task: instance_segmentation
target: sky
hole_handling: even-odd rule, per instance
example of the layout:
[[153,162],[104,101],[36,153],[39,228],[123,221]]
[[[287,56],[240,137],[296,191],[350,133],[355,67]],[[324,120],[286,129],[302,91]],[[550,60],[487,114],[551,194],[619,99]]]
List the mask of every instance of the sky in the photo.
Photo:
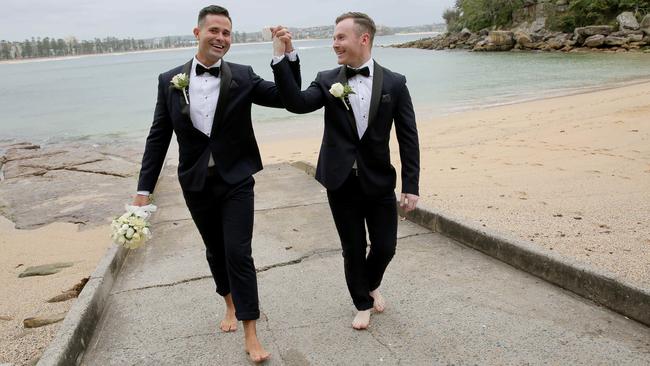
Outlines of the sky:
[[[211,3],[203,1],[187,0],[112,0],[108,1],[88,0],[3,0],[0,4],[0,40],[21,41],[32,36],[62,38],[73,36],[82,39],[104,38],[111,35],[120,38],[149,38],[170,35],[190,35],[195,24],[199,9]],[[399,26],[443,23],[442,14],[445,9],[451,7],[455,0],[347,0],[343,1],[291,0],[263,1],[241,0],[223,0],[214,4],[228,8],[233,22],[233,31],[247,32],[260,31],[264,26],[281,25],[292,27],[303,27],[333,24],[336,16],[348,11],[363,11],[372,17],[378,25]]]

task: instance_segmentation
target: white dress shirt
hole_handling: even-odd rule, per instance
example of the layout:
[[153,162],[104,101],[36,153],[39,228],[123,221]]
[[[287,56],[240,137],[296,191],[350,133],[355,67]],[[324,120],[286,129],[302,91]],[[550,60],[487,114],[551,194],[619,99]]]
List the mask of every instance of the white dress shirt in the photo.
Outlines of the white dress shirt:
[[[354,93],[348,96],[352,109],[355,118],[359,139],[361,139],[367,129],[368,125],[370,102],[372,91],[372,86],[374,71],[374,60],[371,58],[358,68],[362,68],[368,65],[369,71],[369,78],[361,75],[356,75],[348,79],[348,85],[353,89]],[[353,164],[353,169],[357,169],[358,167],[356,159]]]
[[[209,137],[211,132],[220,90],[221,78],[221,74],[216,78],[207,71],[201,75],[196,75],[196,65],[199,64],[204,67],[208,68],[200,62],[196,57],[194,57],[190,73],[189,94],[190,108],[190,118],[194,127]],[[221,66],[222,60],[220,59],[217,63],[211,66],[210,68]]]
[[372,92],[372,87],[374,71],[374,62],[372,58],[358,68],[368,67],[370,73],[369,78],[361,75],[356,75],[348,79],[348,85],[353,89],[354,93],[348,96],[356,122],[359,139],[362,138],[368,126],[370,103]]

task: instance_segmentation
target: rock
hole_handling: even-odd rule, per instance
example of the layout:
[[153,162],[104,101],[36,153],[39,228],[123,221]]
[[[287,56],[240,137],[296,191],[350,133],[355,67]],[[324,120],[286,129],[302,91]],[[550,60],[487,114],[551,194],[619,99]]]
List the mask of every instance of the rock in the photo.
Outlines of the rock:
[[627,37],[630,42],[642,42],[643,38],[644,38],[643,35],[637,34],[632,34]]
[[529,35],[529,34],[522,31],[519,31],[514,34],[514,38],[515,38],[517,44],[524,48],[534,48],[534,43],[532,39]]
[[5,321],[9,321],[13,320],[13,318],[8,316],[0,316],[0,320]]
[[12,165],[11,169],[7,169],[3,171],[4,175],[4,180],[26,177],[41,176],[45,175],[48,171],[47,169],[32,167],[22,167],[15,169]]
[[465,40],[469,39],[472,35],[472,33],[469,29],[465,28],[463,28],[460,33],[460,38]]
[[600,47],[604,44],[605,36],[598,34],[600,35],[594,35],[589,37],[584,41],[584,45],[585,47],[594,48]]
[[640,30],[646,34],[646,35],[650,35],[650,14],[646,14],[644,18],[642,20],[640,24]]
[[595,25],[593,26],[581,27],[575,28],[574,33],[577,36],[582,36],[586,38],[591,36],[598,35],[608,35],[613,32],[613,27],[606,25]]
[[488,50],[503,51],[507,51],[511,50],[514,46],[515,42],[513,33],[509,31],[491,31],[488,36],[488,43],[486,46]]
[[74,265],[74,263],[68,262],[62,263],[56,263],[37,266],[32,267],[28,267],[24,272],[20,273],[18,277],[21,278],[33,276],[42,276],[54,274],[60,272],[64,268],[70,267]]
[[11,218],[17,229],[31,229],[53,222],[66,222],[90,225],[106,225],[108,217],[112,217],[122,208],[118,202],[128,202],[132,194],[133,178],[139,171],[138,155],[142,155],[142,148],[129,142],[121,143],[117,142],[111,145],[67,144],[51,144],[32,151],[24,149],[7,151],[7,157],[16,158],[4,164],[3,169],[5,178],[0,185],[0,198],[4,215]]
[[559,34],[547,40],[547,47],[553,50],[557,50],[563,48],[566,44],[566,42],[570,39],[570,35],[568,34]]
[[632,35],[639,35],[643,36],[645,34],[640,30],[624,30],[615,32],[609,34],[609,36],[624,37],[628,37]]
[[568,0],[559,0],[556,2],[556,6],[564,6],[568,5]]
[[80,292],[72,291],[66,291],[63,293],[55,296],[46,301],[49,303],[61,302],[65,301],[78,297],[79,293]]
[[61,294],[53,297],[46,301],[50,303],[66,301],[70,299],[78,297],[80,293],[83,289],[90,278],[88,277],[83,278],[76,284],[71,288],[67,290]]
[[526,30],[530,32],[535,33],[545,30],[546,22],[546,18],[544,17],[537,17],[534,21],[533,20],[527,28],[526,26]]
[[624,12],[620,14],[619,14],[616,19],[618,21],[620,29],[621,30],[629,29],[630,30],[637,30],[641,27],[640,26],[632,12]]
[[628,39],[623,37],[607,36],[604,40],[604,44],[611,47],[619,47],[627,44],[629,41]]
[[44,326],[62,321],[65,317],[66,313],[59,313],[61,314],[56,314],[48,316],[38,317],[33,317],[27,318],[23,320],[23,324],[24,328],[35,328]]
[[67,291],[75,291],[78,293],[80,293],[83,289],[87,283],[89,281],[90,277],[87,277],[83,278],[76,284],[70,289]]

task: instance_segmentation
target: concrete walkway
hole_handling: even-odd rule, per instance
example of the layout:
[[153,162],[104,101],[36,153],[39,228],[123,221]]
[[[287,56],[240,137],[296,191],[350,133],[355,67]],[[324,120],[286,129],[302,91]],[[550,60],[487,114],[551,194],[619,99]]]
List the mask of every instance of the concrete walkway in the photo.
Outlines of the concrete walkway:
[[[382,288],[389,304],[386,313],[373,316],[370,331],[355,331],[349,326],[355,312],[345,286],[341,251],[323,188],[305,173],[288,165],[273,165],[256,175],[256,209],[253,253],[257,265],[262,315],[258,327],[261,339],[272,355],[269,365],[576,365],[650,365],[650,329],[442,236],[405,221],[400,221],[397,253],[387,272]],[[218,332],[218,323],[223,311],[222,300],[216,295],[204,254],[203,245],[184,204],[172,165],[167,166],[155,195],[159,210],[154,219],[154,239],[143,248],[130,252],[112,289],[104,313],[82,362],[86,365],[248,365],[243,346],[242,328],[232,335]]]

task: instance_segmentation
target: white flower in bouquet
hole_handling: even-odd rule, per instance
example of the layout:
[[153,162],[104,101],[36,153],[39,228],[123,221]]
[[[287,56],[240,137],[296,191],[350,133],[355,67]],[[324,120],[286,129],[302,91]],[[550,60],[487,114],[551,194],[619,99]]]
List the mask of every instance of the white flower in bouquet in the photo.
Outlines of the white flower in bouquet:
[[134,249],[140,247],[148,240],[152,238],[152,233],[150,229],[150,225],[147,220],[157,207],[153,205],[139,207],[125,205],[126,212],[119,217],[113,220],[111,225],[112,231],[111,238],[116,244],[121,245],[130,249]]

